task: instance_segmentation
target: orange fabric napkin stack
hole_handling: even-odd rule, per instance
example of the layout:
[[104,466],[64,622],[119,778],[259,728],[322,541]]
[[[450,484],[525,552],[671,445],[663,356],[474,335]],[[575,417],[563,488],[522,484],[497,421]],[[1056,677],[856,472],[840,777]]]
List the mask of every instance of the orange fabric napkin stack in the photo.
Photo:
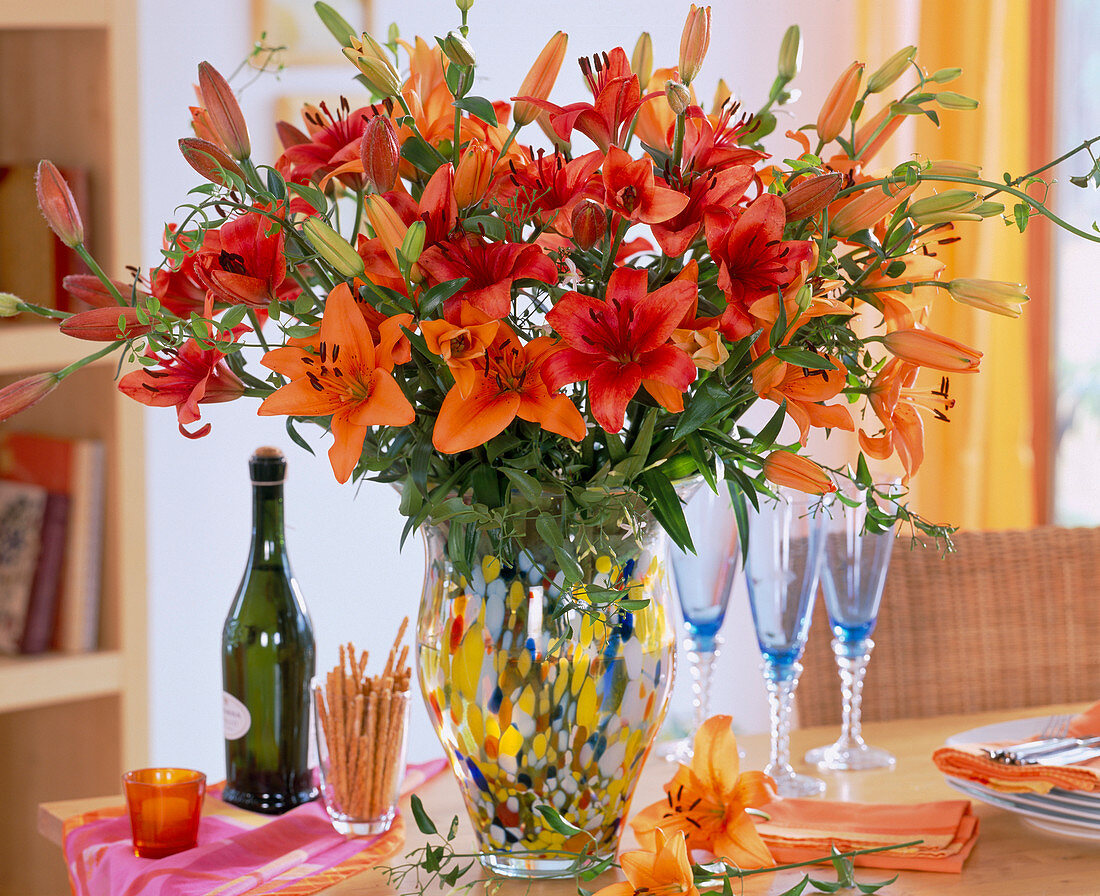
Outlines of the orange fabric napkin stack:
[[[1100,791],[1100,758],[1069,766],[1013,765],[992,760],[982,748],[1000,746],[1004,744],[968,744],[955,747],[940,747],[933,755],[933,762],[946,775],[975,782],[1000,791],[1014,793],[1046,793],[1055,787],[1066,790]],[[1068,732],[1072,737],[1086,737],[1100,734],[1100,701],[1072,720]]]
[[853,860],[856,865],[896,870],[915,870],[959,873],[977,838],[978,822],[967,800],[953,800],[905,805],[871,804],[808,799],[776,799],[761,809],[771,817],[768,821],[757,821],[757,828],[778,864],[799,862],[827,855],[832,847],[846,851],[920,840],[921,844],[901,849],[859,856]]

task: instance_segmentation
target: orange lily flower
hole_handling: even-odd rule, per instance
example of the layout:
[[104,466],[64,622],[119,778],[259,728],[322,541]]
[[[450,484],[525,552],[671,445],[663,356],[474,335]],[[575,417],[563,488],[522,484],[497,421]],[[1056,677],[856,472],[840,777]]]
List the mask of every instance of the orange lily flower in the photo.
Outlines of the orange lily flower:
[[486,193],[488,189],[496,160],[496,154],[492,148],[480,140],[474,139],[463,150],[458,164],[455,170],[453,188],[455,199],[459,207],[467,209],[479,203]]
[[[546,100],[551,92],[561,67],[568,42],[568,36],[559,30],[548,42],[541,52],[520,86],[517,96],[528,96]],[[518,126],[526,126],[538,117],[538,110],[529,102],[515,102],[512,112],[514,123]]]
[[774,780],[760,771],[741,772],[736,740],[730,727],[731,717],[725,714],[710,717],[700,728],[694,740],[694,756],[690,766],[681,765],[671,781],[665,785],[666,799],[644,808],[630,823],[642,846],[661,843],[658,834],[682,834],[689,850],[704,850],[731,864],[745,869],[771,867],[775,864],[746,809],[762,807],[774,797]]
[[787,402],[787,413],[799,427],[801,445],[806,446],[810,427],[839,429],[854,432],[854,424],[849,411],[844,405],[826,405],[825,402],[840,395],[846,383],[847,369],[836,357],[827,357],[834,366],[834,370],[819,370],[804,368],[782,361],[777,369],[769,370],[762,364],[758,370],[765,371],[769,381],[761,384],[763,388],[757,388],[757,371],[754,371],[754,385],[761,397],[778,403]]
[[496,337],[499,322],[479,313],[471,306],[465,305],[459,313],[462,324],[453,324],[446,320],[423,320],[419,327],[429,351],[443,358],[455,380],[461,399],[467,399],[475,384],[476,376],[475,362],[486,355],[486,350]]
[[331,428],[335,441],[328,453],[337,480],[342,483],[347,481],[359,460],[367,430],[372,425],[403,426],[414,422],[414,409],[391,375],[392,357],[376,347],[368,326],[349,290],[336,288],[328,297],[320,328],[318,354],[290,345],[265,353],[261,363],[292,380],[265,398],[258,411],[260,415],[331,416]]
[[620,863],[627,880],[611,884],[598,891],[594,896],[676,896],[699,896],[699,892],[694,883],[694,875],[688,855],[684,834],[678,831],[668,836],[659,828],[654,831],[654,845],[652,850],[644,849],[625,852],[620,856]]
[[453,454],[482,445],[503,431],[516,417],[539,425],[544,429],[577,441],[583,440],[587,432],[585,422],[578,409],[568,397],[550,392],[542,378],[542,366],[552,348],[550,337],[537,337],[524,345],[506,324],[500,324],[490,355],[481,367],[475,368],[472,386],[464,397],[458,382],[445,396],[437,417],[433,433],[433,445],[440,453]]
[[[119,390],[138,402],[154,407],[176,407],[180,433],[188,438],[197,439],[209,433],[212,426],[208,423],[192,433],[183,427],[200,419],[199,404],[228,402],[238,398],[244,393],[245,386],[227,365],[221,352],[213,348],[203,349],[195,339],[190,339],[177,350],[166,351],[164,358],[150,353],[160,363],[155,367],[146,367],[128,374],[118,381]],[[235,338],[251,329],[241,325],[232,331]]]
[[[658,94],[657,98],[642,105],[638,111],[635,128],[635,135],[644,143],[670,155],[672,149],[670,136],[673,132],[676,117],[663,94],[666,82],[670,81],[679,82],[679,74],[676,68],[662,67],[653,71],[646,88],[646,94]],[[693,97],[692,104],[695,104],[694,89],[689,86],[689,91]]]
[[907,294],[898,288],[914,281],[933,281],[939,279],[946,265],[931,255],[915,254],[903,259],[904,268],[897,277],[889,277],[886,272],[889,266],[897,263],[895,259],[889,265],[885,263],[864,278],[861,287],[874,291],[889,329],[894,330],[912,328],[922,319],[923,313],[936,298],[938,286],[916,286]]
[[818,136],[822,143],[827,143],[835,139],[842,131],[849,119],[857,98],[862,75],[865,65],[854,61],[840,76],[827,97],[819,113],[816,125]]
[[881,339],[887,350],[897,357],[914,364],[948,372],[977,372],[983,353],[946,336],[924,329],[911,328],[886,333]]

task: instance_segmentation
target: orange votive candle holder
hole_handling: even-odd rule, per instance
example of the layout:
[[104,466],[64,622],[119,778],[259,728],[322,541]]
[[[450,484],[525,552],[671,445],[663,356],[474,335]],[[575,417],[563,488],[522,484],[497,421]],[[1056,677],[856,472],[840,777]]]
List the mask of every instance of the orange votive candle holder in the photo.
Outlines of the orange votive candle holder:
[[205,792],[206,776],[201,772],[180,768],[147,768],[127,772],[122,776],[132,829],[135,855],[145,858],[160,858],[192,848],[197,844],[198,829]]

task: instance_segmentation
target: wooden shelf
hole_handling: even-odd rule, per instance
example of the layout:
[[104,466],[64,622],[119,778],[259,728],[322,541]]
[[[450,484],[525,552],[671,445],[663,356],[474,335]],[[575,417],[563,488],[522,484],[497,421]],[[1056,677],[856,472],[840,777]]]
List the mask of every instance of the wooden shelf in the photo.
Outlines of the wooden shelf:
[[44,27],[71,28],[105,27],[112,20],[111,0],[36,0],[32,3],[25,0],[0,0],[0,20],[3,28],[40,28]]
[[0,657],[0,712],[10,712],[28,708],[104,696],[118,693],[122,686],[123,657],[119,651],[101,651],[85,654],[49,654],[27,657]]
[[[19,374],[41,371],[58,370],[91,353],[102,345],[80,340],[61,334],[56,323],[48,321],[25,321],[13,319],[0,323],[0,375]],[[118,363],[112,359],[110,363]]]

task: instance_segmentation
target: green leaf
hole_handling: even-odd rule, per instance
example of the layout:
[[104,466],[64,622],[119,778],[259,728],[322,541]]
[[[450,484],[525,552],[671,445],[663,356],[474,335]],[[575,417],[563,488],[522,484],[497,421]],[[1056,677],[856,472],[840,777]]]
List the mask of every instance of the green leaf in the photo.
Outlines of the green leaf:
[[590,881],[594,879],[609,869],[615,862],[615,855],[610,855],[605,858],[594,865],[584,870],[580,875],[581,880]]
[[709,378],[700,385],[678,418],[673,433],[673,439],[680,439],[702,427],[715,416],[719,409],[729,398],[728,390],[715,378]]
[[484,97],[474,96],[467,96],[453,102],[454,106],[475,116],[492,127],[496,127],[498,123],[492,102]]
[[460,223],[466,231],[480,233],[495,241],[504,242],[508,241],[507,229],[503,220],[496,216],[485,214],[467,216]]
[[801,896],[809,882],[808,876],[805,876],[801,881],[794,886],[778,895],[780,896]]
[[437,834],[437,828],[427,813],[419,797],[414,793],[410,798],[411,809],[417,826],[420,832],[426,835]]
[[564,543],[564,538],[558,521],[551,515],[545,512],[541,512],[536,518],[535,522],[536,530],[544,542],[553,549],[556,547],[562,547]]
[[707,485],[712,491],[717,492],[717,478],[712,464],[708,461],[702,440],[697,433],[691,433],[685,438],[685,443],[698,471],[703,477]]
[[774,355],[781,360],[806,369],[817,370],[835,370],[835,366],[831,361],[823,356],[807,350],[786,346],[774,349]]
[[401,156],[422,171],[431,175],[443,162],[440,156],[418,135],[414,133],[405,139],[401,149]]
[[856,482],[862,489],[870,489],[873,485],[873,480],[864,454],[861,452],[857,461]]
[[311,454],[315,453],[313,449],[301,434],[295,429],[295,423],[298,418],[292,417],[287,417],[285,424],[288,435],[294,443]]
[[680,500],[667,476],[659,469],[651,469],[642,473],[639,480],[641,494],[658,521],[677,545],[686,552],[694,553],[694,547]]
[[872,884],[862,884],[857,882],[855,885],[863,894],[872,894],[883,888],[892,884],[898,879],[898,875],[896,875],[888,880]]
[[535,503],[542,497],[542,487],[537,479],[524,472],[508,467],[502,467],[501,471],[506,475],[513,485],[528,502]]
[[581,584],[584,579],[584,574],[583,570],[577,561],[569,551],[564,547],[554,547],[553,552],[557,563],[564,576],[566,584]]
[[441,304],[451,298],[463,288],[468,281],[468,278],[462,278],[437,284],[421,295],[419,306],[421,318],[426,318]]
[[342,47],[349,47],[351,43],[350,38],[354,36],[357,32],[339,13],[327,4],[318,0],[314,5],[315,11],[325,26]]
[[319,213],[323,213],[327,208],[327,200],[324,194],[316,188],[306,184],[288,183],[287,188],[289,191],[297,194],[302,198],[314,209]]
[[808,878],[809,883],[813,885],[818,890],[824,893],[834,893],[839,891],[842,885],[839,883],[819,880],[811,878]]
[[786,400],[778,408],[768,422],[756,435],[753,440],[753,451],[758,452],[770,449],[775,443],[786,418]]
[[652,442],[654,429],[656,421],[656,413],[651,409],[645,413],[642,421],[629,452],[624,460],[614,465],[614,471],[621,474],[627,482],[632,481],[642,470],[646,466]]
[[1026,204],[1021,202],[1015,205],[1013,209],[1013,215],[1016,226],[1021,233],[1025,232],[1029,219],[1029,209]]
[[556,832],[565,836],[569,837],[585,833],[582,829],[565,820],[556,809],[548,805],[542,804],[535,807],[537,812],[543,817],[549,827]]

